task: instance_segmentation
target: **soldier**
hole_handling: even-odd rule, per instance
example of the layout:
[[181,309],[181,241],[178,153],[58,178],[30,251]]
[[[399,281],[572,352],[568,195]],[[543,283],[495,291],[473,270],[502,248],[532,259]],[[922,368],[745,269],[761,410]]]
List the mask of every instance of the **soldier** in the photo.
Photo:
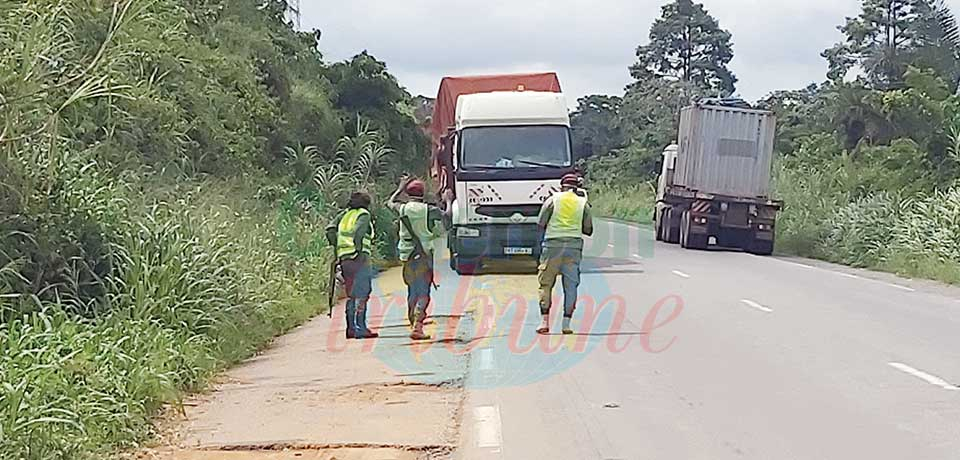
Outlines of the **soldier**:
[[398,213],[400,220],[398,250],[400,258],[403,263],[403,278],[408,287],[408,319],[412,327],[411,340],[429,340],[430,336],[426,335],[423,330],[426,312],[431,300],[431,290],[434,284],[434,256],[433,252],[434,242],[443,232],[444,213],[436,206],[424,203],[425,187],[424,182],[404,177],[390,200],[389,206]]
[[378,338],[378,334],[371,331],[367,326],[367,304],[372,291],[372,278],[373,274],[370,263],[370,256],[372,249],[373,225],[370,213],[371,197],[365,192],[354,192],[349,199],[348,208],[326,229],[327,239],[336,249],[336,256],[339,261],[348,298],[346,304],[346,337],[360,339]]
[[593,225],[586,194],[581,190],[582,178],[575,174],[568,174],[561,179],[561,192],[549,198],[542,206],[538,221],[543,243],[539,268],[540,304],[542,323],[536,332],[547,335],[550,331],[549,315],[552,301],[552,296],[557,276],[561,276],[564,295],[564,309],[562,327],[563,334],[572,334],[571,321],[575,309],[580,281],[580,266],[583,248],[583,235],[591,236],[593,232]]

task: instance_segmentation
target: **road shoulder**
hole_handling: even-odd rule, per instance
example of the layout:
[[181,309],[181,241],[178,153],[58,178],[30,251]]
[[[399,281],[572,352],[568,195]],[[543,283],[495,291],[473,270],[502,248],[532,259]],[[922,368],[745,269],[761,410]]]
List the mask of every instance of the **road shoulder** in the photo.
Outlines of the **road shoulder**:
[[[423,383],[423,379],[393,369],[383,357],[409,353],[412,345],[406,336],[409,332],[398,313],[386,308],[370,318],[370,324],[381,333],[381,339],[366,341],[345,340],[341,308],[335,312],[333,321],[325,317],[317,318],[277,340],[273,347],[224,374],[211,393],[196,396],[185,402],[185,411],[170,445],[141,452],[137,457],[169,460],[204,460],[327,459],[352,460],[445,458],[457,445],[464,394],[462,385],[466,364],[449,363],[444,375],[455,377],[432,383]],[[380,292],[397,292],[394,285],[400,282],[398,270],[389,270],[379,277]],[[378,298],[382,305],[392,305],[384,298]]]

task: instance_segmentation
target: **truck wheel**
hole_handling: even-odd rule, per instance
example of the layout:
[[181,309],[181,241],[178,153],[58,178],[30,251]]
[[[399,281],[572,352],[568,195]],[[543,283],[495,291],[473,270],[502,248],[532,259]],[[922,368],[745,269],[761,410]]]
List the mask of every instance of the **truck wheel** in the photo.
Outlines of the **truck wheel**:
[[684,211],[681,219],[680,230],[680,246],[686,249],[706,249],[708,245],[708,235],[691,234],[691,219],[689,211]]
[[452,239],[448,235],[448,241],[447,241],[449,260],[448,259],[450,269],[456,271],[455,255],[455,251],[454,251]]
[[664,222],[663,216],[666,212],[661,210],[656,212],[654,217],[655,225],[655,241],[664,241],[663,220]]
[[480,264],[478,259],[472,258],[464,258],[457,256],[451,258],[453,269],[457,274],[462,276],[467,275],[473,275],[477,273]]
[[665,211],[664,210],[665,217],[663,225],[663,240],[668,243],[672,244],[676,244],[680,242],[680,230],[678,210],[675,208],[671,208]]
[[769,240],[763,240],[753,239],[748,245],[747,252],[755,255],[766,256],[772,255],[774,250],[774,242]]

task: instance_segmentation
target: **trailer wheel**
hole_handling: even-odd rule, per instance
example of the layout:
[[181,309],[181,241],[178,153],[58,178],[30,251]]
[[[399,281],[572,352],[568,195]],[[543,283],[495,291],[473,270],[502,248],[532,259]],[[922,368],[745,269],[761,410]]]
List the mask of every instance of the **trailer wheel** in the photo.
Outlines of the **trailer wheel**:
[[708,241],[709,237],[707,235],[691,234],[691,219],[689,211],[685,211],[682,215],[680,227],[680,246],[686,249],[706,249],[708,245]]
[[663,241],[672,244],[676,244],[680,242],[680,227],[679,210],[672,207],[664,211],[665,218],[663,224]]
[[752,239],[748,244],[746,250],[750,253],[755,255],[766,256],[772,255],[774,250],[774,242],[771,240],[764,240]]

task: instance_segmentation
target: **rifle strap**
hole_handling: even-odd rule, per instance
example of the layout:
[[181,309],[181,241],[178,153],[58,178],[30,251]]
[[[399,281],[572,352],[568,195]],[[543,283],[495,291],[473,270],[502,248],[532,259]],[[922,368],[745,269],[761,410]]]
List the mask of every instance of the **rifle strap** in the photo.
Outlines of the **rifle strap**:
[[413,229],[409,219],[405,214],[405,205],[401,210],[400,222],[411,236],[414,246],[415,252],[421,256],[425,256],[428,254],[419,238],[419,237]]

